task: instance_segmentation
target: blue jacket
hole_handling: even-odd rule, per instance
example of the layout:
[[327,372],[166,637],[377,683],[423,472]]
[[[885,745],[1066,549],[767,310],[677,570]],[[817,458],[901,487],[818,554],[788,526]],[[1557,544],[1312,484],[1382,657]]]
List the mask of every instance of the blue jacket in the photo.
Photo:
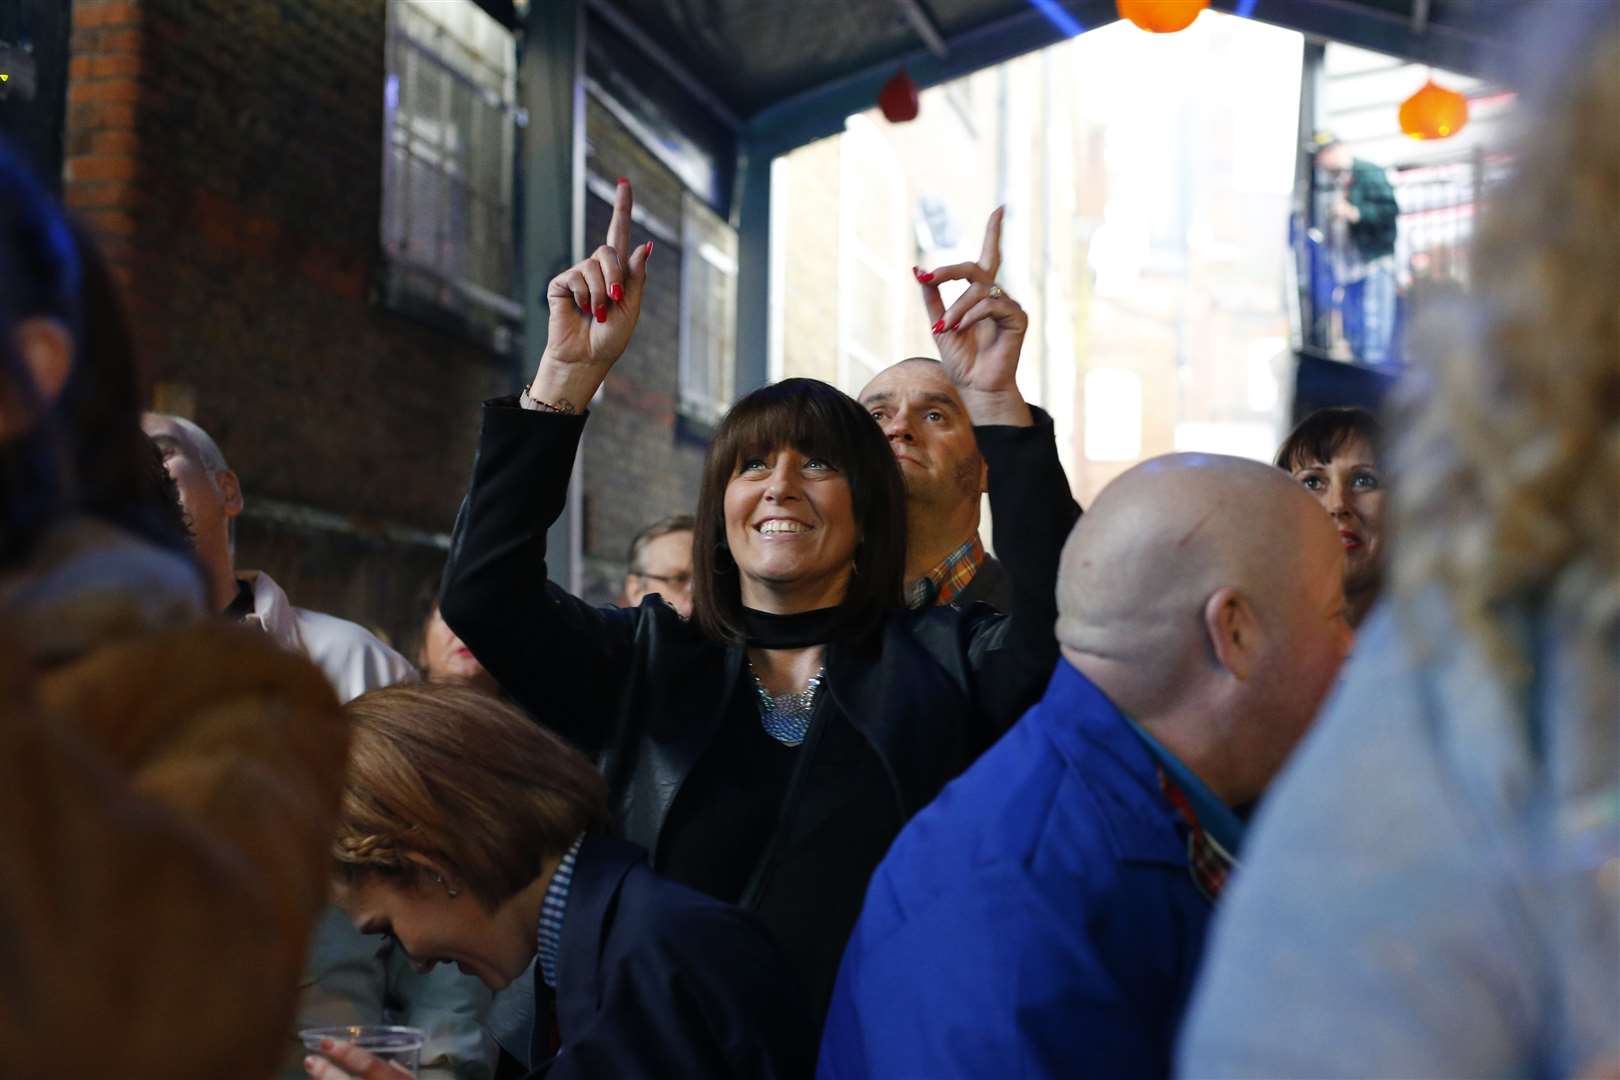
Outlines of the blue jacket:
[[1194,979],[1211,909],[1190,876],[1180,821],[1158,787],[1156,760],[1126,718],[1081,674],[1061,660],[1041,702],[902,831],[870,883],[862,915],[845,952],[821,1048],[818,1075],[823,1080],[1169,1076],[1176,1028]]

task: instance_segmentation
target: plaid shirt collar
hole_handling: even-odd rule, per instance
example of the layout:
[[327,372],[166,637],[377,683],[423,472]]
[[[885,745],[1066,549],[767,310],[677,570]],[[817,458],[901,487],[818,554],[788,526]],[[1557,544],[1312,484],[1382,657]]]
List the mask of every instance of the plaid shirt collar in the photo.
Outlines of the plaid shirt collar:
[[908,591],[908,606],[915,610],[951,603],[970,583],[987,557],[980,537],[977,533],[956,549],[928,573],[911,584]]
[[1160,789],[1179,817],[1187,838],[1189,872],[1201,893],[1212,902],[1218,898],[1237,862],[1245,830],[1244,822],[1183,763],[1132,719],[1131,724],[1158,762],[1157,777]]

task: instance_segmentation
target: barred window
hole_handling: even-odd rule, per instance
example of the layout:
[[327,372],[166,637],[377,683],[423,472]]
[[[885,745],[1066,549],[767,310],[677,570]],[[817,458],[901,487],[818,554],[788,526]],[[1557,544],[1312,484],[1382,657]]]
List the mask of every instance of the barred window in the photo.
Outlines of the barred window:
[[510,352],[513,329],[521,323],[523,308],[516,300],[513,204],[515,139],[520,116],[516,104],[516,44],[514,34],[469,0],[390,0],[388,8],[387,66],[381,240],[386,261],[384,299],[391,307],[451,324],[499,352]]
[[681,413],[706,424],[717,423],[729,407],[734,394],[737,239],[733,229],[688,191],[683,196],[682,247],[682,283],[679,364],[679,397]]

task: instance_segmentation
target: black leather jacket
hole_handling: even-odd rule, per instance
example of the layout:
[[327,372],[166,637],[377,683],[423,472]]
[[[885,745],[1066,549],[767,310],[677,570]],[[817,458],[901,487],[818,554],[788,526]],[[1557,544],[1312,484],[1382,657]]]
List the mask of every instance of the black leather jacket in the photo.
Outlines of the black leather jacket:
[[[711,641],[656,599],[633,609],[596,608],[546,580],[546,531],[560,514],[585,417],[522,410],[508,397],[486,403],[472,485],[458,517],[442,595],[442,615],[516,702],[598,759],[610,784],[625,837],[648,848],[657,868],[661,830],[679,790],[720,726],[746,650]],[[824,689],[881,757],[903,822],[920,809],[1039,698],[1059,655],[1054,637],[1056,575],[1062,546],[1079,513],[1058,460],[1051,420],[1038,412],[1035,427],[977,427],[978,444],[988,464],[998,551],[1013,581],[1013,613],[1003,617],[982,604],[967,610],[946,606],[915,612],[899,609],[866,641],[828,644]]]

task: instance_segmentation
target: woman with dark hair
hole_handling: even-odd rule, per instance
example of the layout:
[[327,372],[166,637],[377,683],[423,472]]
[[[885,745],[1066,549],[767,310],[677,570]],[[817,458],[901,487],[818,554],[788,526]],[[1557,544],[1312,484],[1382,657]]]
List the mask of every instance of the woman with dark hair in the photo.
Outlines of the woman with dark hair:
[[[651,873],[642,850],[610,836],[607,784],[586,757],[511,705],[467,686],[399,685],[365,694],[345,707],[353,738],[342,806],[332,847],[337,900],[362,933],[393,937],[419,969],[452,963],[497,991],[520,982],[540,1018],[530,1046],[516,1048],[548,1080],[646,1076],[768,1080],[809,1076],[816,1050],[816,1027],[775,943],[749,915]],[[361,1052],[333,1045],[323,1050],[341,1069],[319,1058],[306,1059],[305,1070],[321,1080],[401,1075]],[[550,1020],[555,1015],[562,1037],[559,1047]]]
[[1378,598],[1382,580],[1382,517],[1385,492],[1377,455],[1383,436],[1382,426],[1372,413],[1359,407],[1332,407],[1316,410],[1299,423],[1280,447],[1274,464],[1288,472],[1319,500],[1335,522],[1345,553],[1345,590],[1352,626],[1359,626]]
[[968,290],[946,311],[933,284],[924,287],[942,358],[977,423],[1006,564],[1016,569],[1014,614],[1003,617],[984,607],[904,610],[905,497],[895,458],[878,426],[855,401],[822,382],[792,380],[748,394],[721,422],[707,456],[696,518],[694,614],[690,622],[659,601],[625,609],[591,607],[545,579],[546,535],[562,507],[587,404],[629,342],[639,311],[651,244],[630,249],[631,189],[621,182],[606,246],[550,282],[548,336],[535,378],[519,399],[487,403],[473,483],[457,526],[442,602],[445,619],[515,699],[600,759],[626,837],[650,849],[654,867],[671,878],[756,912],[781,943],[820,1016],[870,874],[901,826],[1038,698],[1056,661],[1054,587],[1060,549],[1079,513],[1058,462],[1051,423],[1024,403],[1013,380],[1027,317],[977,263],[941,268],[931,281],[964,280]]

